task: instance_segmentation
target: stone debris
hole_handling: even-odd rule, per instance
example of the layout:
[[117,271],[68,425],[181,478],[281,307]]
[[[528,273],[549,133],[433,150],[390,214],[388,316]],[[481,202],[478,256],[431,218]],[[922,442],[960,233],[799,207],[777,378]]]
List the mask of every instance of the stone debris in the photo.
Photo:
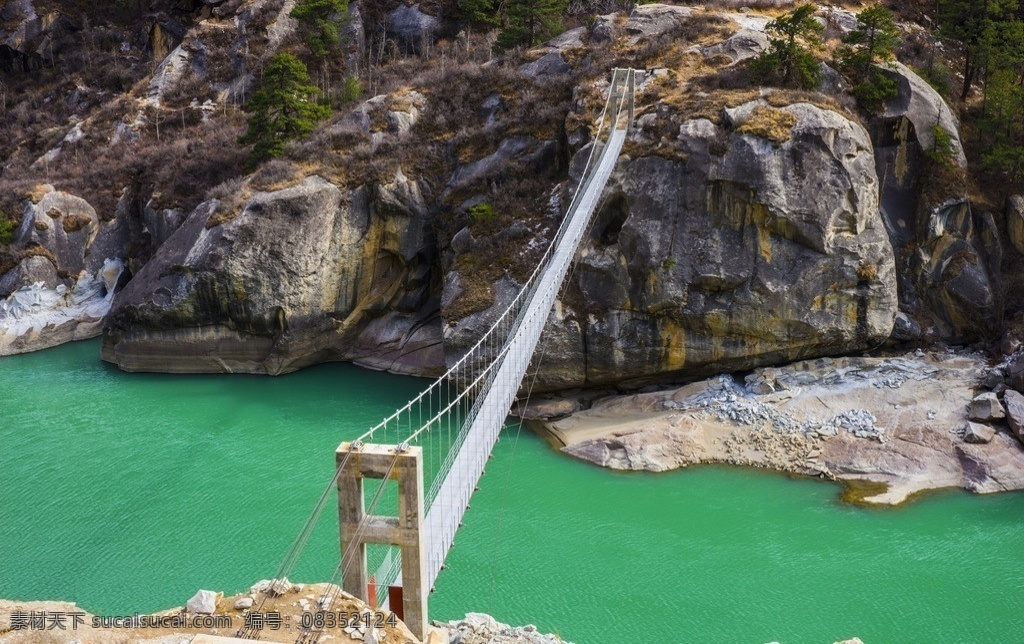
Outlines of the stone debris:
[[254,599],[251,597],[241,597],[235,602],[234,607],[235,610],[242,610],[250,608],[254,605]]
[[251,594],[257,594],[263,592],[275,596],[280,596],[292,590],[293,586],[286,577],[282,579],[266,580],[262,580],[253,585],[250,589]]
[[972,422],[968,422],[962,429],[962,437],[965,442],[979,444],[987,444],[995,437],[995,430],[991,426]]
[[434,625],[449,630],[449,644],[570,644],[557,635],[539,633],[536,627],[532,625],[513,627],[499,622],[489,615],[478,613],[468,613],[463,620],[456,620],[446,623],[435,622]]
[[986,392],[975,397],[970,404],[969,411],[969,416],[972,421],[983,422],[989,422],[1006,418],[1006,412],[997,395],[993,392]]
[[[884,430],[876,425],[878,419],[870,412],[863,409],[851,409],[835,415],[827,419],[809,418],[801,420],[786,412],[778,410],[775,404],[762,402],[758,396],[739,386],[731,377],[723,375],[714,380],[706,390],[685,401],[665,401],[665,408],[696,413],[697,418],[713,417],[720,421],[766,429],[769,425],[776,431],[788,434],[801,433],[806,435],[835,436],[841,428],[859,438],[873,439],[884,443],[887,439]],[[806,373],[788,381],[809,383],[818,381],[812,374]],[[757,382],[755,388],[762,383]]]

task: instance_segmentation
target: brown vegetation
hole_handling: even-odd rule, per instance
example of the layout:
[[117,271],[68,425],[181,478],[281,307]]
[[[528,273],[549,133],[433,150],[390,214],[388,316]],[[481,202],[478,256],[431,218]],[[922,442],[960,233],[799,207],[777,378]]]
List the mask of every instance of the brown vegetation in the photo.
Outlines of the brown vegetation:
[[797,120],[796,116],[783,110],[761,105],[757,105],[752,112],[748,120],[736,129],[736,133],[754,135],[771,141],[774,145],[779,145],[791,139],[793,127]]

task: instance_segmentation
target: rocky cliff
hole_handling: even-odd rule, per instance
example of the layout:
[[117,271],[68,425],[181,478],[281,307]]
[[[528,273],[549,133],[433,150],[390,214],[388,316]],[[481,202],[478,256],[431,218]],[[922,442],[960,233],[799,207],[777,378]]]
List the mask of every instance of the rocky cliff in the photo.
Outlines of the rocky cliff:
[[[590,148],[590,125],[604,99],[609,68],[627,65],[647,70],[637,96],[637,120],[563,295],[551,317],[540,354],[540,387],[550,389],[742,370],[807,358],[862,352],[886,343],[996,338],[1003,318],[999,266],[1005,249],[991,215],[973,210],[964,182],[948,181],[928,162],[937,126],[951,135],[953,170],[965,164],[956,118],[940,96],[906,66],[894,67],[900,93],[876,116],[852,109],[843,80],[830,70],[818,92],[758,88],[747,80],[746,62],[766,45],[766,15],[646,4],[630,14],[603,16],[534,50],[497,59],[468,42],[449,45],[463,57],[441,67],[424,57],[454,28],[447,15],[413,6],[369,14],[402,36],[413,56],[393,63],[410,74],[377,96],[342,109],[309,139],[251,175],[222,185],[188,215],[142,184],[128,185],[117,208],[50,235],[23,222],[39,221],[31,199],[24,202],[21,227],[1,283],[9,294],[60,274],[70,288],[82,269],[94,277],[106,258],[129,266],[104,327],[103,357],[127,370],[220,371],[278,374],[325,360],[347,360],[404,373],[433,374],[458,357],[513,295],[556,227]],[[212,123],[251,88],[253,65],[288,42],[293,24],[277,5],[253,1],[246,11],[198,18],[167,53],[163,71],[138,90],[139,113],[151,123],[162,110]],[[109,145],[137,145],[127,117],[112,132]],[[212,97],[204,109],[173,107],[188,92]],[[822,22],[847,30],[852,14],[822,10]],[[218,41],[226,21],[246,35]],[[235,61],[230,68],[209,67],[222,54]],[[263,25],[266,33],[254,38],[250,25]],[[17,351],[46,345],[22,341]]]

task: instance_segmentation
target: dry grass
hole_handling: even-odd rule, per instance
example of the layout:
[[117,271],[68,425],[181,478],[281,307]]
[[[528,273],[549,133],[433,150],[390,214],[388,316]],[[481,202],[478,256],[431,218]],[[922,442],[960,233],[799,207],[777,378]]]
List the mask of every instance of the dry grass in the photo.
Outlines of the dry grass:
[[69,213],[64,219],[62,223],[63,230],[67,233],[72,233],[83,229],[89,225],[92,221],[92,219],[85,215],[77,213]]
[[791,139],[793,126],[798,122],[796,116],[783,110],[767,106],[759,105],[753,111],[747,121],[737,128],[736,132],[740,134],[748,134],[769,140],[776,145],[780,145]]

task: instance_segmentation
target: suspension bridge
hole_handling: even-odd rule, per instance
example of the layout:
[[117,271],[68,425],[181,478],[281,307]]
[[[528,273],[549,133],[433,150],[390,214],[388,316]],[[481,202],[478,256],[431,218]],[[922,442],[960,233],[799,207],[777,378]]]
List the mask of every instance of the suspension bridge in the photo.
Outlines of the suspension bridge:
[[[636,73],[633,69],[615,69],[582,177],[556,235],[534,271],[511,302],[474,346],[416,398],[355,440],[342,443],[336,452],[336,472],[273,578],[281,581],[291,572],[316,523],[337,489],[341,559],[326,591],[317,600],[315,610],[328,611],[342,589],[373,606],[389,606],[421,640],[427,630],[427,598],[444,564],[470,500],[534,357],[543,330],[579,246],[590,227],[594,213],[633,122]],[[312,620],[300,630],[297,644],[317,643],[323,632],[323,620]],[[259,639],[260,629],[247,624],[235,634],[240,639]],[[398,503],[387,501],[396,494]]]

